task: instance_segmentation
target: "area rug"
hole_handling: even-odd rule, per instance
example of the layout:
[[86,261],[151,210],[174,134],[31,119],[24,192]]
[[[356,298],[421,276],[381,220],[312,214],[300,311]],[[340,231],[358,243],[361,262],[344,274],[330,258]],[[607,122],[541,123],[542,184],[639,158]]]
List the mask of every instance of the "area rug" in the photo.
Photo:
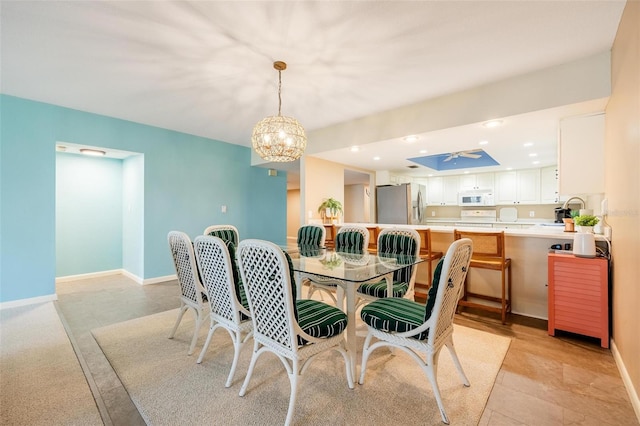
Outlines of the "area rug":
[[102,425],[103,423],[86,378],[59,316],[52,302],[10,308],[0,310],[0,425]]
[[[166,338],[177,316],[177,309],[96,329],[92,333],[148,425],[252,425],[283,424],[287,413],[290,390],[289,380],[280,361],[270,353],[262,355],[258,361],[246,395],[239,398],[238,393],[247,370],[253,345],[250,341],[243,349],[233,383],[229,388],[223,387],[232,362],[233,350],[229,335],[223,330],[217,330],[202,364],[195,363],[208,331],[208,323],[202,328],[196,350],[192,356],[187,355],[193,324],[193,317],[186,314],[173,340]],[[383,347],[372,354],[363,386],[356,383],[354,390],[348,389],[342,357],[335,352],[325,353],[313,362],[300,381],[293,423],[300,425],[361,425],[404,424],[441,425],[441,419],[429,382],[416,363],[400,351],[391,352]],[[463,387],[447,350],[442,350],[438,370],[438,380],[446,410],[452,425],[476,425],[480,418],[511,339],[456,325],[454,335],[456,349],[471,386]],[[357,345],[362,348],[363,337]]]

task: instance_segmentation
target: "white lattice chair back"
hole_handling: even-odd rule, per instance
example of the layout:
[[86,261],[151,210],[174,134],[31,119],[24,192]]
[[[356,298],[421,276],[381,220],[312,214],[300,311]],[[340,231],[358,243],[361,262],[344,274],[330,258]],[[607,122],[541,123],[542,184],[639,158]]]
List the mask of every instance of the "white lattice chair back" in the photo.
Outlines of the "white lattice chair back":
[[179,231],[170,231],[168,234],[168,241],[180,287],[181,293],[181,304],[177,319],[172,330],[169,335],[170,340],[173,338],[184,314],[187,310],[192,309],[196,314],[195,327],[188,353],[190,355],[193,353],[198,337],[199,330],[207,315],[205,310],[203,294],[205,290],[199,278],[193,246],[188,235]]
[[198,306],[203,305],[202,292],[204,292],[204,288],[197,274],[197,267],[192,243],[188,235],[183,232],[177,231],[172,231],[168,233],[168,240],[176,272],[180,285],[182,298]]
[[240,303],[237,298],[236,285],[234,280],[232,262],[227,244],[219,237],[205,235],[194,238],[194,246],[201,277],[208,296],[211,314],[217,320],[229,326],[233,324],[239,324],[241,320],[239,308]]
[[243,282],[252,315],[254,327],[254,339],[281,355],[291,357],[298,350],[294,304],[295,292],[292,287],[290,266],[283,251],[279,246],[267,241],[250,239],[242,241],[239,245],[237,255]]
[[465,278],[468,272],[470,262],[473,248],[471,239],[460,239],[451,244],[444,258],[438,289],[432,314],[429,320],[432,324],[430,327],[432,332],[430,332],[426,342],[434,347],[441,346],[441,341],[452,333],[453,325],[453,320],[456,310],[458,301],[462,293]]
[[220,225],[213,225],[209,226],[204,230],[203,235],[206,235],[218,237],[226,241],[232,241],[236,247],[240,240],[239,237],[239,233],[236,227],[232,225],[228,224],[224,224]]

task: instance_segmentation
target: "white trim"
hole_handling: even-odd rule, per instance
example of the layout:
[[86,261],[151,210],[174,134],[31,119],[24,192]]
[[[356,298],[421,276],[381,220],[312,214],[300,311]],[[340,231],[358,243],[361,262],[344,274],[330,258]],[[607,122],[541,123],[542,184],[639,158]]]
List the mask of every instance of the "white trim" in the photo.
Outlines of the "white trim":
[[113,270],[103,271],[83,274],[72,275],[61,277],[57,277],[55,280],[56,283],[59,283],[75,281],[93,278],[97,278],[106,276],[122,274],[124,270],[122,269],[117,269]]
[[22,299],[0,303],[0,309],[11,308],[30,305],[40,303],[56,301],[58,299],[56,294],[52,294],[50,295],[42,296],[31,298]]
[[172,274],[174,275],[169,275],[165,276],[146,279],[143,280],[142,285],[154,284],[164,282],[171,281],[179,279],[178,278],[176,274]]
[[143,284],[143,279],[132,273],[128,271],[123,269],[122,271],[121,269],[121,274],[129,278],[134,281],[138,284]]
[[617,366],[630,399],[632,406],[640,423],[640,399],[637,392],[635,390],[632,380],[628,373],[621,356],[612,337],[610,344],[612,353]]

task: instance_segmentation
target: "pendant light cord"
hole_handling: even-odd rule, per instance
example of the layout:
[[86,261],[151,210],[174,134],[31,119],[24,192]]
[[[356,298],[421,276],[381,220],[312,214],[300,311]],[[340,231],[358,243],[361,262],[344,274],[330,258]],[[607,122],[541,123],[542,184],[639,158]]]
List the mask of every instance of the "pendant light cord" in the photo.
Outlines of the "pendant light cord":
[[278,116],[281,116],[281,70],[278,70],[279,78],[278,96],[279,104],[278,112]]

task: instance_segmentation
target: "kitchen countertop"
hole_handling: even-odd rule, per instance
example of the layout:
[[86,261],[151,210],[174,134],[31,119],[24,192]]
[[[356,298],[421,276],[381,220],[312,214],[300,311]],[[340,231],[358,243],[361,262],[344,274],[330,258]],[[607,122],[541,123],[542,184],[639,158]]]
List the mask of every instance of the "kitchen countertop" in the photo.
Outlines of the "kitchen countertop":
[[[349,225],[380,226],[380,228],[397,227],[402,227],[416,229],[423,229],[427,228],[431,229],[432,233],[452,233],[454,229],[482,232],[483,230],[490,232],[493,230],[500,231],[504,231],[505,236],[520,237],[543,238],[549,238],[565,240],[573,240],[576,232],[564,232],[564,226],[546,225],[544,223],[550,224],[553,222],[537,222],[537,224],[528,228],[514,229],[504,229],[486,228],[471,226],[466,227],[462,225],[456,226],[446,226],[429,224],[419,225],[378,224],[366,223],[351,223],[339,224],[336,226]],[[607,241],[603,234],[595,234],[595,241]],[[460,223],[460,220],[441,220],[447,223],[456,222]],[[525,222],[511,222],[514,224],[525,224]],[[507,224],[507,222],[498,222],[498,224]]]
[[[541,220],[536,225],[526,228],[504,228],[505,238],[505,250],[512,262],[511,270],[512,274],[512,312],[518,314],[543,319],[548,319],[548,289],[547,285],[548,271],[548,255],[551,245],[561,244],[563,248],[567,244],[572,245],[576,232],[564,232],[564,226],[545,226]],[[453,230],[457,229],[480,232],[485,231],[499,231],[493,228],[433,225],[406,225],[363,223],[351,223],[355,225],[384,228],[397,227],[416,229],[431,229],[432,250],[439,251],[445,253],[453,241]],[[495,271],[473,268],[469,271],[470,281],[481,283],[497,292],[490,283],[495,283]],[[416,281],[422,283],[427,283],[431,280],[425,267],[418,267]],[[603,235],[595,235],[595,239],[603,249],[607,248],[610,254],[610,245]],[[445,219],[440,223],[456,223],[460,218],[456,218],[450,221]]]

